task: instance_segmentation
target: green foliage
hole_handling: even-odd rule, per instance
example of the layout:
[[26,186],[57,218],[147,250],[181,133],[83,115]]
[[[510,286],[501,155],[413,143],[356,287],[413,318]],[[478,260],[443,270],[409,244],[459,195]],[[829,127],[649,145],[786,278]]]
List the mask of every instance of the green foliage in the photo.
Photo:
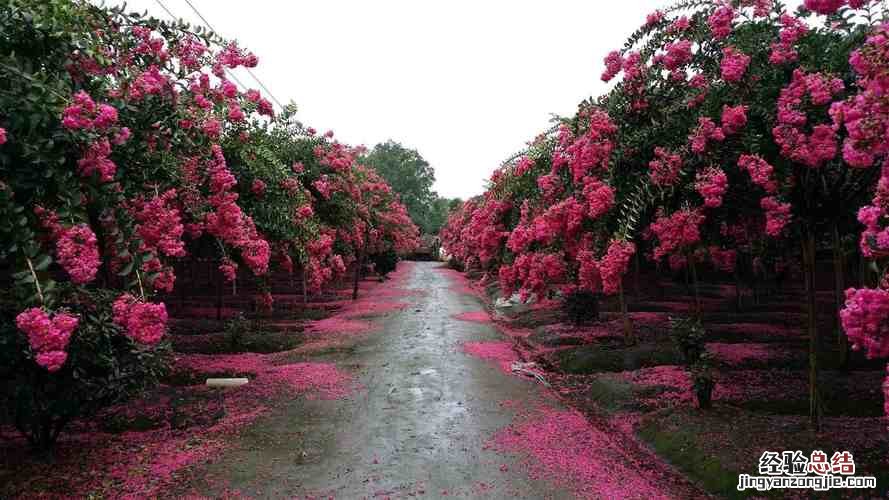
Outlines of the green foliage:
[[45,450],[51,447],[62,430],[73,419],[91,415],[103,407],[122,402],[157,383],[167,370],[169,349],[166,345],[147,347],[136,343],[120,331],[111,321],[111,306],[114,296],[106,291],[81,292],[74,301],[59,304],[80,317],[77,335],[73,336],[68,348],[68,360],[60,371],[49,373],[30,359],[26,338],[16,330],[14,318],[6,304],[9,297],[3,297],[3,315],[0,327],[0,404],[19,431],[26,435],[34,447]]
[[699,320],[694,318],[678,318],[672,317],[670,320],[670,336],[676,348],[683,358],[687,365],[694,365],[705,351],[705,340],[706,332]]
[[711,400],[712,392],[715,386],[715,381],[713,371],[714,357],[708,352],[704,352],[698,358],[691,367],[691,373],[693,388],[699,407],[703,409],[707,409],[711,407]]
[[444,224],[447,212],[442,209],[448,201],[439,197],[432,189],[435,179],[434,170],[426,160],[416,150],[407,148],[395,141],[391,140],[376,145],[363,159],[364,163],[377,171],[400,197],[401,201],[406,207],[411,218],[425,234],[436,234]]
[[381,276],[385,278],[389,273],[393,272],[396,268],[398,260],[398,254],[393,250],[390,249],[385,251],[373,254],[369,257],[374,266],[374,270]]

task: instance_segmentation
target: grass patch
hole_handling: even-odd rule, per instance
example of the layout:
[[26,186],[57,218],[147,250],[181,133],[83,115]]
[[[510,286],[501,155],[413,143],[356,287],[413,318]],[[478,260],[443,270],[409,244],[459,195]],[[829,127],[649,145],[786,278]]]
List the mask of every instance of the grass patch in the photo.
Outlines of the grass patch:
[[[650,418],[643,422],[638,431],[639,435],[662,457],[688,475],[710,493],[727,498],[748,498],[754,495],[750,493],[737,491],[738,471],[724,465],[718,456],[708,453],[697,446],[697,441],[700,436],[707,433],[706,429],[689,425],[682,412],[671,412],[663,419]],[[746,471],[751,474],[757,471]]]
[[668,365],[680,365],[681,361],[671,344],[657,343],[642,343],[632,346],[624,346],[620,344],[609,344],[601,343],[560,351],[556,356],[556,363],[562,372],[572,374],[587,374],[599,372],[616,372],[634,370],[641,368]]

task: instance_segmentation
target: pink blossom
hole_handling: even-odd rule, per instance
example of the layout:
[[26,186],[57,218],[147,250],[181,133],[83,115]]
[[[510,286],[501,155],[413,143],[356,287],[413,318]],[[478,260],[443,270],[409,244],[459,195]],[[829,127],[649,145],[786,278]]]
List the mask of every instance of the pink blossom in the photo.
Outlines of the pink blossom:
[[715,39],[720,40],[729,36],[732,31],[732,25],[735,15],[733,8],[730,5],[726,4],[716,8],[708,18],[708,24]]
[[36,363],[53,373],[62,367],[67,357],[65,351],[69,343],[71,336],[78,326],[79,321],[78,317],[64,312],[58,313],[51,319],[45,311],[39,308],[30,308],[16,315],[16,327],[27,335],[29,344],[36,357]]
[[705,216],[698,210],[683,209],[675,212],[669,216],[660,216],[650,225],[650,230],[657,238],[659,243],[654,250],[654,259],[659,259],[669,254],[680,253],[700,241],[700,225],[705,221]]
[[7,141],[7,132],[5,128],[0,127],[0,145],[4,145]]
[[715,208],[721,206],[724,195],[728,188],[728,180],[726,174],[720,169],[716,167],[710,167],[698,173],[696,179],[695,188],[704,199],[704,206],[711,208]]
[[657,24],[664,19],[665,15],[661,10],[657,10],[647,15],[646,20],[645,27],[651,27]]
[[254,195],[255,195],[259,198],[263,197],[266,191],[266,184],[263,180],[259,179],[255,179],[252,184],[251,189]]
[[783,231],[785,227],[791,221],[791,204],[780,202],[776,197],[770,196],[762,198],[760,203],[761,207],[765,212],[766,220],[766,226],[765,230],[767,235],[775,237],[780,235]]
[[777,191],[777,184],[773,177],[774,168],[763,159],[757,155],[745,155],[740,156],[738,162],[739,169],[746,170],[749,174],[753,183],[761,187],[768,193],[772,194]]
[[668,186],[674,184],[678,178],[683,162],[680,155],[669,151],[661,147],[654,148],[655,159],[649,162],[649,176],[654,184],[662,186]]
[[721,142],[725,139],[725,135],[721,128],[716,126],[712,119],[706,117],[699,117],[698,126],[690,137],[691,148],[694,153],[701,154],[705,152],[709,142],[713,141],[717,142]]
[[852,344],[854,350],[864,348],[868,358],[878,358],[889,357],[889,292],[881,289],[857,289],[851,288],[846,291],[846,300],[845,307],[839,312],[843,328]]
[[314,215],[314,211],[313,207],[309,204],[304,204],[297,209],[297,216],[304,218],[309,218]]
[[606,56],[605,61],[606,68],[601,77],[603,81],[607,82],[614,78],[622,69],[623,59],[619,51],[612,51]]
[[82,158],[78,160],[78,169],[81,176],[86,177],[90,177],[97,173],[101,182],[111,182],[115,175],[117,166],[109,157],[111,153],[111,145],[108,139],[104,137],[100,139],[92,142],[87,148]]
[[227,282],[234,282],[236,278],[237,274],[237,264],[229,259],[225,258],[222,262],[219,267],[220,272],[222,273]]
[[599,264],[599,271],[601,275],[602,287],[603,294],[613,294],[618,292],[621,286],[621,281],[628,268],[630,258],[635,254],[636,248],[632,242],[619,240],[612,240],[609,244],[605,255]]
[[834,13],[846,4],[846,0],[805,0],[804,3],[805,7],[810,10],[819,14],[825,15],[829,15]]
[[183,238],[184,228],[179,211],[173,204],[177,195],[176,189],[171,189],[147,201],[140,198],[131,203],[129,210],[136,221],[136,233],[141,240],[140,252],[160,253],[170,257],[182,257],[186,255]]
[[[804,111],[804,98],[808,96],[810,103],[817,106],[827,104],[837,94],[843,91],[842,81],[817,73],[807,74],[798,69],[794,71],[792,81],[782,89],[777,102],[777,125],[771,130],[775,141],[780,146],[782,156],[811,167],[816,168],[835,157],[838,149],[836,133],[833,127],[823,124],[813,126],[811,134],[807,134],[805,128],[808,122],[808,117]],[[831,106],[831,115],[834,120],[838,119],[839,108]]]
[[722,79],[731,83],[740,81],[745,74],[751,58],[734,47],[730,46],[723,49],[723,57],[720,66]]
[[35,360],[38,365],[46,369],[49,373],[53,373],[61,369],[67,359],[68,354],[64,351],[46,351],[38,353],[35,357]]
[[97,239],[95,235],[87,224],[79,224],[61,231],[56,242],[56,254],[60,265],[69,275],[74,284],[87,284],[95,279],[100,263]]
[[747,117],[746,113],[748,108],[746,105],[740,105],[732,107],[724,104],[721,120],[721,127],[726,136],[733,135],[737,133],[747,125]]
[[674,70],[686,65],[691,61],[692,57],[691,49],[692,43],[690,40],[679,40],[665,46],[664,48],[666,52],[663,57],[663,63],[665,68],[669,70]]
[[612,206],[614,202],[614,192],[612,188],[606,184],[592,177],[585,177],[584,182],[583,194],[587,202],[588,211],[587,214],[589,218],[596,219],[608,211]]
[[779,34],[779,41],[772,44],[770,57],[769,59],[772,64],[782,64],[797,61],[798,55],[795,46],[800,39],[808,33],[808,26],[801,20],[789,14],[782,14],[781,18],[782,28]]
[[160,341],[166,330],[167,314],[164,303],[155,304],[143,302],[128,294],[122,294],[113,304],[113,322],[123,328],[126,335],[136,342],[148,345],[153,345]]
[[221,122],[214,118],[212,118],[205,121],[202,127],[202,129],[209,138],[214,140],[219,138],[221,134],[222,126]]
[[118,119],[118,113],[116,108],[107,104],[100,104],[98,108],[98,113],[93,121],[92,126],[97,129],[105,129],[116,124]]

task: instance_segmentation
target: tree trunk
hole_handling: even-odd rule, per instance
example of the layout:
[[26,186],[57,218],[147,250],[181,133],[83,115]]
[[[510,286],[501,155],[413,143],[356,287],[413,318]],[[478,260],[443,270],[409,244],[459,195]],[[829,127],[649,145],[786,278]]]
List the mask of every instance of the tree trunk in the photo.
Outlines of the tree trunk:
[[740,273],[737,268],[737,263],[734,271],[735,305],[735,309],[739,314],[742,310],[741,285]]
[[306,269],[304,265],[301,272],[302,293],[303,299],[303,304],[306,305],[307,303],[307,286]]
[[221,320],[221,314],[223,300],[222,285],[222,276],[218,273],[211,274],[215,277],[216,293],[216,320],[219,321]]
[[358,257],[356,261],[356,267],[354,277],[353,286],[353,290],[352,299],[357,300],[358,296],[358,292],[360,279],[360,275],[362,271],[364,259],[363,251]]
[[815,267],[816,259],[815,236],[814,232],[811,228],[807,228],[804,233],[802,243],[803,262],[808,310],[807,327],[809,338],[809,397],[810,403],[809,414],[811,424],[816,431],[820,429],[821,403],[818,388],[818,350],[819,344],[817,322],[817,311],[815,281]]
[[618,291],[621,314],[625,343],[628,345],[632,345],[636,343],[632,324],[628,314],[627,305],[624,294],[622,282],[621,284],[620,282]]
[[835,301],[836,323],[837,347],[839,351],[839,364],[842,370],[846,371],[848,368],[848,350],[849,352],[848,340],[843,330],[840,318],[839,311],[843,308],[845,300],[844,292],[845,286],[845,257],[842,247],[838,226],[835,222],[833,229],[833,256],[835,287]]
[[638,252],[634,252],[634,293],[636,300],[640,300],[641,291],[640,286],[640,260]]
[[694,255],[689,252],[687,258],[688,269],[689,269],[691,279],[691,283],[694,296],[694,315],[699,323],[702,319],[702,308],[700,299],[699,286],[697,275]]

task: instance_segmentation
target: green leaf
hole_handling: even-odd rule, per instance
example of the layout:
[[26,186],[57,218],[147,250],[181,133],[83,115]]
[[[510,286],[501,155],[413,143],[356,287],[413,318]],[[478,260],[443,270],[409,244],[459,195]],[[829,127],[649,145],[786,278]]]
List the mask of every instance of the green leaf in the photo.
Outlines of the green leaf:
[[45,255],[38,260],[34,267],[36,271],[44,271],[49,267],[53,260],[49,255]]
[[117,273],[118,276],[126,276],[132,273],[134,265],[134,261],[130,260],[124,267],[124,268]]

